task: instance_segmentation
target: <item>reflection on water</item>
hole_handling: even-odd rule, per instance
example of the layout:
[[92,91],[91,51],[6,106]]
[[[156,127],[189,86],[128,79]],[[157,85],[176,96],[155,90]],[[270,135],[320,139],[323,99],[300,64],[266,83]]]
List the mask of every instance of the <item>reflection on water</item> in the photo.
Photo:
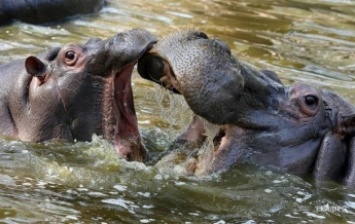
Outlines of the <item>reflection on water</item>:
[[[111,147],[98,137],[91,143],[75,143],[47,142],[43,144],[24,143],[3,138],[0,143],[0,222],[13,223],[177,223],[355,223],[355,190],[330,181],[314,183],[313,178],[274,173],[260,168],[241,166],[225,174],[201,179],[179,176],[137,163],[129,163],[118,159]],[[103,38],[110,36],[118,32],[136,27],[144,27],[160,37],[182,28],[197,28],[226,42],[238,58],[257,67],[276,71],[285,83],[304,81],[339,92],[354,102],[355,40],[355,2],[345,0],[317,0],[313,1],[299,0],[285,1],[281,0],[199,1],[154,0],[144,1],[110,0],[108,6],[98,15],[93,15],[50,27],[44,27],[18,23],[0,28],[0,63],[34,54],[50,47],[59,46],[71,42],[82,42],[93,36]],[[181,99],[134,75],[135,99],[139,122],[147,146],[155,151],[164,150],[189,121],[191,113]]]

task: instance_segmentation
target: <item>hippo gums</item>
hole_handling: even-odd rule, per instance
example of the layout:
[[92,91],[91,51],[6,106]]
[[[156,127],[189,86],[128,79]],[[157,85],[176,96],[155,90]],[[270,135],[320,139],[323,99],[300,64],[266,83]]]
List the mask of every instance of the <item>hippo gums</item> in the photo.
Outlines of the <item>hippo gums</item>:
[[103,137],[113,143],[120,154],[129,160],[143,160],[146,155],[137,126],[137,120],[134,107],[131,84],[131,77],[133,69],[138,59],[157,40],[149,32],[142,29],[136,29],[120,33],[109,39],[104,40],[96,39],[91,39],[84,44],[70,44],[62,48],[54,48],[36,56],[30,56],[25,59],[17,60],[0,66],[0,134],[7,136],[12,136],[24,141],[39,142],[51,139],[65,139],[71,141],[90,141],[93,134],[103,135]]
[[211,39],[205,34],[198,31],[187,30],[174,33],[159,42],[138,61],[138,71],[143,78],[154,81],[171,90],[182,95],[191,109],[196,114],[190,127],[181,135],[180,139],[200,146],[206,139],[201,117],[219,127],[214,138],[214,150],[211,156],[203,156],[195,155],[194,165],[190,167],[195,174],[206,174],[227,170],[236,164],[251,163],[279,171],[300,174],[312,173],[318,178],[330,178],[342,180],[355,184],[355,107],[350,103],[340,96],[327,90],[319,89],[303,83],[296,83],[290,86],[283,85],[278,77],[274,72],[266,70],[259,71],[233,57],[227,45],[218,39]]

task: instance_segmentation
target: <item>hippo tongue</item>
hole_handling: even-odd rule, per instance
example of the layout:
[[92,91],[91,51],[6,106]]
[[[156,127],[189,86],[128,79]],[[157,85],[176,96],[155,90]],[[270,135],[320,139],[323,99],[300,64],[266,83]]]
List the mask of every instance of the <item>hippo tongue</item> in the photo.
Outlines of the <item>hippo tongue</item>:
[[114,77],[112,93],[114,98],[113,107],[113,115],[115,120],[112,134],[114,134],[113,138],[116,149],[120,155],[128,160],[135,160],[142,161],[145,154],[144,148],[142,144],[140,134],[138,130],[137,118],[135,112],[131,82],[132,71],[134,67],[134,63],[126,66],[121,69]]

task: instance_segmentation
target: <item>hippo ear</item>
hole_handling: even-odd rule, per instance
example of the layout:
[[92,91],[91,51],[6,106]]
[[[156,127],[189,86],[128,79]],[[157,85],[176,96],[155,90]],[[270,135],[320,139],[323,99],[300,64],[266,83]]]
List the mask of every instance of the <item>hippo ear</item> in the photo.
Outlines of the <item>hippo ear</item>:
[[351,134],[349,135],[355,134],[355,113],[354,115],[346,116],[344,116],[340,117],[340,124],[339,122],[340,127],[339,128],[340,134],[347,135]]
[[46,70],[46,66],[41,60],[36,57],[32,56],[29,56],[25,61],[25,65],[26,71],[31,75],[40,78],[44,78]]

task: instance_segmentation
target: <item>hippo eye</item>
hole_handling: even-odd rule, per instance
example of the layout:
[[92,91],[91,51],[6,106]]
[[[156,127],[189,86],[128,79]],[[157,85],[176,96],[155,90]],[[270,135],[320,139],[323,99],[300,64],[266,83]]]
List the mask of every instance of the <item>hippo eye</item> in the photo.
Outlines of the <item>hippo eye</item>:
[[309,94],[298,98],[297,97],[297,101],[296,101],[302,113],[308,116],[313,116],[317,114],[319,107],[319,100],[318,96]]
[[73,60],[75,57],[75,52],[71,50],[67,51],[65,54],[65,58],[71,60]]
[[65,52],[64,59],[65,64],[69,66],[73,66],[75,65],[77,61],[79,56],[78,56],[77,52],[72,50],[69,50]]
[[305,96],[305,102],[307,106],[312,107],[316,107],[318,104],[318,97],[317,97],[313,95],[309,95]]

